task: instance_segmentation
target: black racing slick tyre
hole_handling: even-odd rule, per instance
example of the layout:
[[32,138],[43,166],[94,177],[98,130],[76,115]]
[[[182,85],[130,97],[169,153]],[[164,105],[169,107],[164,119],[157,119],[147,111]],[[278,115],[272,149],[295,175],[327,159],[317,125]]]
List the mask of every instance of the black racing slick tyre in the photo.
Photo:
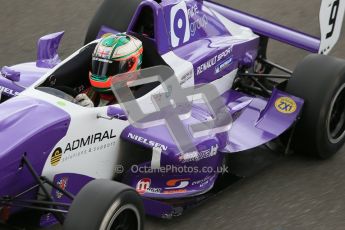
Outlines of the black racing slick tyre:
[[120,32],[126,32],[132,18],[137,8],[141,2],[141,0],[104,0],[98,9],[89,26],[85,39],[84,44],[86,44],[96,39],[97,36],[102,26],[106,26],[112,29],[114,29]]
[[305,101],[301,117],[296,126],[292,141],[292,148],[299,153],[304,153],[313,155],[323,159],[329,158],[339,151],[345,142],[345,60],[340,59],[328,56],[318,55],[313,54],[306,57],[296,68],[292,75],[292,78],[288,81],[286,91],[293,95],[303,98]]
[[124,229],[129,230],[144,230],[144,208],[140,197],[135,190],[123,184],[113,181],[100,179],[92,181],[85,186],[78,194],[71,206],[63,227],[64,230],[75,230],[79,229],[96,230],[120,230]]

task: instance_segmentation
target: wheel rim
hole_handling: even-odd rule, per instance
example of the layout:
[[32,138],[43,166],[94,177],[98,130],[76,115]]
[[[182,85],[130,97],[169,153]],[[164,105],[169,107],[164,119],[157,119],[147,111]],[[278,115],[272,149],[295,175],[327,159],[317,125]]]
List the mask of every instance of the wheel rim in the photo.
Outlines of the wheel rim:
[[343,84],[339,89],[332,101],[327,121],[327,128],[328,138],[331,143],[335,144],[337,143],[344,138],[345,134],[345,84]]
[[[133,205],[129,204],[121,207],[114,213],[113,212],[114,208],[118,207],[118,204],[114,204],[112,208],[110,208],[107,214],[105,219],[107,219],[109,220],[107,224],[106,223],[107,228],[101,228],[99,229],[114,230],[139,230],[141,225],[139,212],[137,208]],[[112,213],[114,214],[108,219],[107,217],[108,215],[109,218]]]

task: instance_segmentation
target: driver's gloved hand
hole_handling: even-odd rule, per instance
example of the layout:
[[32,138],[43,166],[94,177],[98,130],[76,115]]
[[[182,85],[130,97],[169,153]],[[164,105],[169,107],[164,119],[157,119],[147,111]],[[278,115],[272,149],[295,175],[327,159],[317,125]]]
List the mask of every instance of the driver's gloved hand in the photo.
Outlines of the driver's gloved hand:
[[80,94],[75,97],[76,103],[77,104],[84,107],[94,107],[94,105],[90,98],[85,94],[83,93],[81,94]]

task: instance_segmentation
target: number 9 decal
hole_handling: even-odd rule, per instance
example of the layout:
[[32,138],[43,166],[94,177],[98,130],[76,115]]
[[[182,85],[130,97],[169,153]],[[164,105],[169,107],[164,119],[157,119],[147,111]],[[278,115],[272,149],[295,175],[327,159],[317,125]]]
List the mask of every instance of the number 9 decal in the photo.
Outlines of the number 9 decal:
[[334,33],[334,29],[337,21],[337,17],[339,8],[339,0],[337,0],[333,3],[331,12],[329,20],[329,25],[333,27],[332,28],[331,31],[327,33],[326,38],[327,39],[331,37],[332,37],[333,33]]
[[179,46],[180,45],[189,41],[190,39],[190,25],[187,8],[185,1],[181,1],[180,3],[176,5],[171,8],[170,18],[171,38],[172,45],[174,48]]
[[328,54],[337,42],[340,36],[344,16],[345,6],[345,0],[323,0],[320,11],[320,18],[321,38],[321,42],[319,52],[321,54]]

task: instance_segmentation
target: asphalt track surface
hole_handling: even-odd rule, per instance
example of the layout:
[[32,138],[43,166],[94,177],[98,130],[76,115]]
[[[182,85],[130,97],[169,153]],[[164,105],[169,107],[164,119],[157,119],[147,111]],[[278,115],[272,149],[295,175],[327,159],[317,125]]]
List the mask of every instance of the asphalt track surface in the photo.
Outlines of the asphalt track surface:
[[[252,176],[234,184],[217,196],[182,216],[169,221],[149,218],[145,229],[153,230],[158,229],[165,230],[176,229],[223,230],[227,229],[242,230],[345,230],[345,150],[337,155],[328,161],[321,161],[299,156],[288,156],[276,161]],[[34,60],[36,53],[36,42],[39,37],[48,33],[65,30],[66,32],[60,51],[61,56],[65,57],[81,46],[89,21],[100,2],[100,0],[7,0],[0,0],[0,66],[14,64]],[[315,35],[319,35],[318,16],[320,0],[223,0],[222,3],[300,30]],[[273,41],[270,44],[269,55],[271,59],[292,69],[307,53],[303,51]],[[340,41],[331,54],[345,59],[345,37],[343,33]],[[55,230],[62,229],[57,226]]]

